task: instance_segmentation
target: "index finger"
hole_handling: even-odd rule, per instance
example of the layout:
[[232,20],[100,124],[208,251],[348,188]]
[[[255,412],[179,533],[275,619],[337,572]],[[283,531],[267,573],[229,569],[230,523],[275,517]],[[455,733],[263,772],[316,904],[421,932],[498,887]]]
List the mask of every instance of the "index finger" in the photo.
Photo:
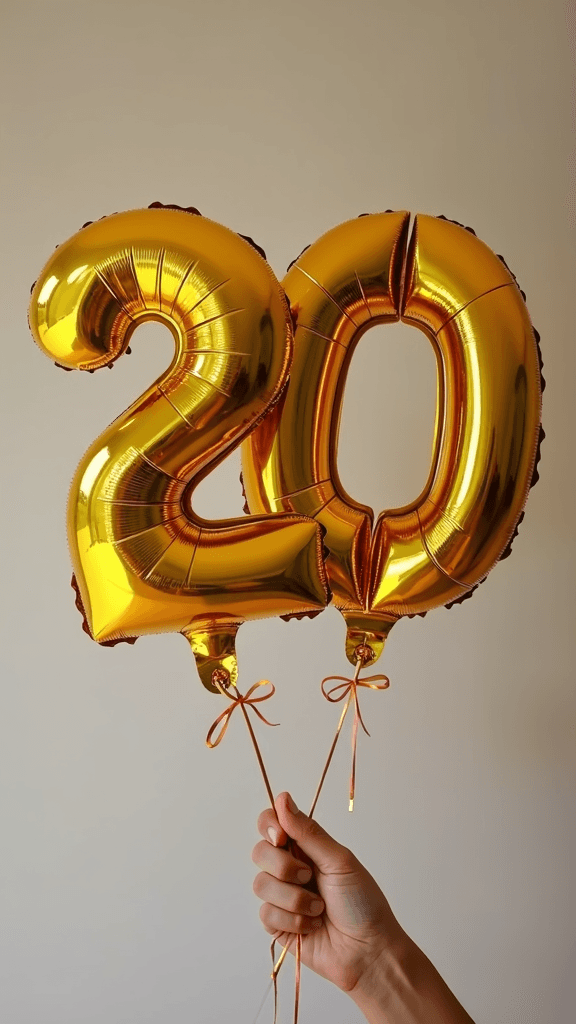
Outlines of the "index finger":
[[272,808],[268,808],[259,815],[257,826],[262,837],[276,847],[284,847],[288,841],[288,836],[280,824],[275,812]]

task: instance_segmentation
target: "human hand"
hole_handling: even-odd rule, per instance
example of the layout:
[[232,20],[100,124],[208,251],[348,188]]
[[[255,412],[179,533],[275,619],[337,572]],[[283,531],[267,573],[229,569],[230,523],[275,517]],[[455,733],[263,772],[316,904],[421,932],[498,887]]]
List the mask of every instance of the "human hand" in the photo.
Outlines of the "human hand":
[[[350,850],[336,842],[323,828],[296,808],[288,793],[282,793],[275,802],[275,808],[264,811],[258,819],[258,828],[264,839],[253,848],[252,859],[262,870],[254,880],[254,892],[264,901],[259,914],[265,928],[284,946],[294,951],[296,934],[302,935],[301,957],[304,964],[351,996],[370,1024],[473,1024],[472,1020],[427,957],[401,928],[379,886]],[[290,850],[284,848],[289,838],[293,840]]]
[[[275,802],[276,814],[270,807],[259,816],[258,829],[264,839],[253,848],[252,859],[261,870],[254,880],[254,893],[264,901],[259,914],[266,931],[276,936],[280,944],[294,950],[296,933],[302,936],[301,957],[305,965],[346,992],[352,993],[381,957],[400,945],[405,936],[379,886],[350,850],[336,842],[321,826],[296,808],[288,793],[282,793]],[[293,840],[292,852],[283,848],[289,837]]]

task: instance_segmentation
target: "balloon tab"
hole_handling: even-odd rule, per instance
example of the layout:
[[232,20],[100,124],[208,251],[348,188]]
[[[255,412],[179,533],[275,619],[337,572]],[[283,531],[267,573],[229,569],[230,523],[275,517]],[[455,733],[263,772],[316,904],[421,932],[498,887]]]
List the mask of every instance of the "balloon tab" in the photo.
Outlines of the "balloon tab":
[[214,673],[218,673],[217,678],[221,685],[225,681],[227,685],[235,686],[238,678],[238,669],[235,642],[237,632],[241,622],[233,620],[227,622],[220,620],[194,623],[181,631],[189,642],[195,657],[196,665],[202,684],[213,693],[221,693],[213,678]]
[[385,618],[381,616],[342,612],[347,625],[346,648],[346,657],[352,665],[356,665],[360,660],[363,665],[373,665],[379,658],[383,650],[389,632],[397,620],[396,618]]

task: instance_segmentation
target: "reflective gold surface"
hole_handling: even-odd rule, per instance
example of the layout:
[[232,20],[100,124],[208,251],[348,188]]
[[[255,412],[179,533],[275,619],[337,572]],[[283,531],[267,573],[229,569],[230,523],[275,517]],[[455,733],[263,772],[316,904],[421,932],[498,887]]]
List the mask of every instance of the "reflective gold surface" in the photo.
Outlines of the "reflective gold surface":
[[[243,476],[248,503],[252,512],[293,511],[312,516],[326,528],[327,563],[334,601],[348,623],[347,654],[352,663],[357,645],[365,641],[378,657],[391,627],[401,615],[422,613],[462,596],[487,575],[508,544],[527,498],[538,444],[541,401],[540,378],[536,340],[521,293],[503,262],[469,230],[444,219],[417,214],[408,247],[408,212],[369,215],[336,227],[307,249],[289,270],[283,282],[296,322],[294,356],[286,397],[243,443]],[[382,511],[374,524],[373,512],[345,492],[337,474],[336,458],[341,406],[347,371],[355,347],[365,330],[375,324],[399,319],[421,327],[433,345],[438,365],[437,414],[432,467],[424,492],[405,508]],[[369,436],[358,456],[378,469],[377,448],[382,439]]]
[[204,683],[211,688],[211,670],[225,666],[235,681],[234,637],[239,624],[249,618],[320,610],[328,600],[320,527],[311,519],[292,514],[250,516],[235,520],[205,521],[192,508],[194,486],[238,445],[279,397],[287,379],[291,353],[291,325],[283,293],[268,265],[248,242],[226,228],[198,215],[164,208],[124,212],[89,225],[56,250],[33,289],[29,320],[35,340],[48,356],[64,367],[93,370],[110,364],[124,352],[137,325],[151,319],[167,324],[175,339],[175,356],[169,368],[93,442],[77,469],[68,501],[68,533],[72,559],[91,634],[98,641],[164,631],[182,631],[191,642]]

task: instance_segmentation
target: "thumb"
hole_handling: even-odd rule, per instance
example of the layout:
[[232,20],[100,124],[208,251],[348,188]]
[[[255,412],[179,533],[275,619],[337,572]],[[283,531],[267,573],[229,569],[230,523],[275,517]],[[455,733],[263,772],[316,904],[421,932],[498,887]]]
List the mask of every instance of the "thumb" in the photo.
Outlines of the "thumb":
[[288,836],[295,840],[303,853],[307,855],[322,873],[342,873],[352,871],[354,858],[350,851],[335,840],[314,820],[297,808],[289,793],[285,792],[278,796],[275,803],[278,820]]

